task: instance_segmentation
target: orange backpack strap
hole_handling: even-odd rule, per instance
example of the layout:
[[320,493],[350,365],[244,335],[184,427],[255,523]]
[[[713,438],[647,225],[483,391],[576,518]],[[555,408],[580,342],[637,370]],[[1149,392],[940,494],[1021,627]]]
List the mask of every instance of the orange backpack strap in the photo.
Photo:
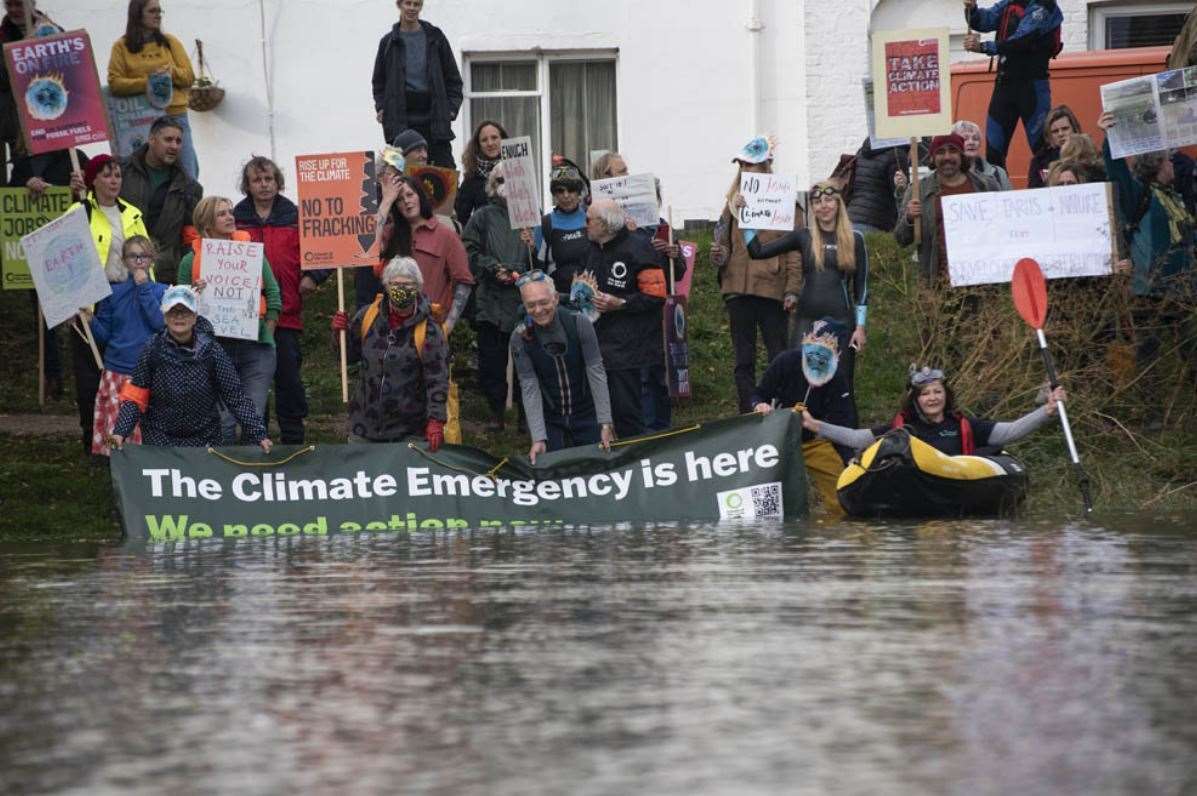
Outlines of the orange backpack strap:
[[413,338],[415,347],[418,355],[422,357],[425,344],[428,320],[424,317],[415,328],[413,332]]
[[383,296],[380,294],[375,297],[373,302],[367,307],[363,316],[360,332],[362,342],[365,342],[368,332],[374,323],[380,311]]

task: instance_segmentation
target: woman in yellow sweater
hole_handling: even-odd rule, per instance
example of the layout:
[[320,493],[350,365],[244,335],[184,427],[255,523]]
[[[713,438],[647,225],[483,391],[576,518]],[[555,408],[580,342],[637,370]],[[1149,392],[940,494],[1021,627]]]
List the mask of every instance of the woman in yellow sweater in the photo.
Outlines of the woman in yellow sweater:
[[194,71],[186,51],[178,39],[162,31],[163,11],[159,0],[129,0],[126,35],[113,44],[108,71],[109,88],[114,95],[125,96],[144,94],[152,106],[162,109],[163,113],[179,123],[183,132],[183,145],[179,158],[180,167],[193,179],[198,179],[198,162],[188,118],[189,92],[195,78]]

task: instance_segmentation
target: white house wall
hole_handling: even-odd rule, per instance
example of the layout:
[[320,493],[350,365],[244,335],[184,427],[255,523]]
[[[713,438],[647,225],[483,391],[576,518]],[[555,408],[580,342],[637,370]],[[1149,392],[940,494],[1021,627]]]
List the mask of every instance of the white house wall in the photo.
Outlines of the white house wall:
[[[602,2],[427,0],[423,16],[444,30],[458,54],[542,50],[617,50],[618,144],[634,170],[654,170],[661,179],[677,220],[715,217],[733,172],[729,157],[752,133],[772,132],[781,140],[776,167],[806,183],[829,173],[841,153],[854,151],[866,134],[860,80],[867,72],[867,35],[872,19],[902,19],[902,8],[919,25],[942,9],[948,25],[960,18],[959,0],[883,0],[894,5],[877,11],[878,0],[744,0],[712,2],[606,0]],[[206,192],[234,196],[240,165],[252,154],[273,154],[290,179],[296,153],[375,148],[384,143],[374,118],[369,80],[379,38],[396,20],[395,4],[384,0],[266,0],[177,0],[165,3],[165,28],[193,50],[196,37],[203,40],[212,71],[228,92],[222,105],[211,113],[190,113]],[[121,0],[42,0],[40,6],[67,28],[88,28],[97,50],[101,80],[105,77],[111,43],[123,34],[126,3]],[[1085,48],[1088,19],[1086,0],[1061,0],[1066,17],[1064,39],[1070,52]],[[264,77],[261,8],[265,8],[267,57],[273,76],[273,104]],[[456,157],[468,133],[458,121]],[[762,25],[758,31],[749,30],[754,8]],[[754,36],[759,49],[755,69],[752,53]]]

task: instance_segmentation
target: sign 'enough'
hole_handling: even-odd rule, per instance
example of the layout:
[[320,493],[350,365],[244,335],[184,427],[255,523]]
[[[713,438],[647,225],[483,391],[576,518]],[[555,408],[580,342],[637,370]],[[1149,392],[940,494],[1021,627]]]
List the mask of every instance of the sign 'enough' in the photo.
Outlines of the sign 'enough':
[[1046,278],[1105,276],[1111,274],[1114,255],[1111,185],[1107,182],[1016,191],[979,193],[947,196],[942,199],[943,220],[951,285],[956,286],[1009,282],[1016,262],[1025,256],[1038,260]]

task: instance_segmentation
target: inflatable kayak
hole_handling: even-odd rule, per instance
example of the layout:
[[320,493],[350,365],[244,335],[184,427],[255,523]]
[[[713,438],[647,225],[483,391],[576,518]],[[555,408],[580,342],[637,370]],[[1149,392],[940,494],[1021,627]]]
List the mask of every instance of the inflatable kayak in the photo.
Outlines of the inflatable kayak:
[[1016,510],[1025,497],[1028,482],[1025,467],[1016,459],[1006,454],[986,455],[948,456],[900,428],[887,433],[866,449],[845,468],[838,480],[837,493],[842,507],[850,516],[915,518],[1007,515]]

